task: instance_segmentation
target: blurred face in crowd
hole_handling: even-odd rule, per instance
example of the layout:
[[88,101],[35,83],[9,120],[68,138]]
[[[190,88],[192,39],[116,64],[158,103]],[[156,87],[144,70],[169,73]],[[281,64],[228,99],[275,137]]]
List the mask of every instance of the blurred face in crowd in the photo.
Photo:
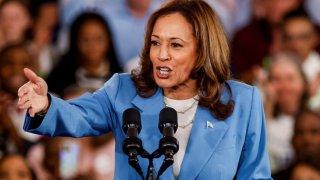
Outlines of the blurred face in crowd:
[[26,31],[30,26],[30,18],[28,13],[24,6],[17,2],[12,2],[6,3],[0,10],[0,27],[3,33],[5,38],[10,42],[16,42],[22,40]]
[[292,173],[291,178],[290,180],[320,180],[320,172],[318,171],[312,167],[304,164],[299,164],[293,169]]
[[195,80],[190,78],[190,75],[196,62],[196,42],[195,38],[193,34],[193,30],[192,26],[183,16],[178,13],[175,13],[160,17],[155,23],[151,37],[150,58],[153,65],[153,75],[156,82],[158,86],[164,88],[165,96],[172,89],[188,89],[195,90],[196,86]]
[[318,38],[312,22],[305,18],[301,17],[297,17],[289,20],[285,23],[283,28],[284,38],[285,45],[288,50],[293,52],[294,53],[302,59],[305,60],[312,51],[313,51],[317,44]]
[[291,107],[293,106],[298,107],[300,103],[301,97],[302,97],[305,90],[305,84],[303,78],[303,77],[300,73],[298,68],[295,64],[290,62],[290,60],[279,60],[279,61],[272,65],[271,69],[270,70],[270,80],[273,85],[274,85],[275,91],[277,95],[277,102],[281,111],[285,113],[289,113],[289,114],[293,113]]
[[310,113],[303,113],[296,121],[293,139],[293,145],[295,149],[296,153],[298,157],[313,156],[315,156],[320,157],[320,118]]
[[5,159],[4,159],[0,165],[0,180],[32,180],[32,176],[30,170],[27,165],[24,159],[20,156],[11,156]]
[[301,1],[302,0],[265,0],[265,12],[266,18],[270,23],[275,25],[279,24],[282,20],[283,16],[290,11],[295,9],[300,5]]
[[0,76],[1,88],[8,92],[14,94],[15,96],[18,89],[18,88],[22,86],[23,84],[27,82],[27,80],[24,75],[23,72],[23,68],[28,67],[30,68],[32,64],[32,59],[31,55],[27,52],[27,50],[20,48],[14,48],[5,52],[2,59],[1,58],[0,67]]
[[149,7],[151,2],[151,0],[127,0],[127,2],[130,8],[131,7],[133,9],[142,11],[146,11]]
[[46,3],[42,5],[39,10],[39,14],[37,18],[38,18],[38,23],[44,26],[49,28],[53,28],[58,22],[59,18],[58,17],[59,13],[58,4],[56,3]]
[[84,60],[84,65],[101,65],[101,62],[105,60],[107,51],[108,51],[109,47],[109,38],[104,26],[100,23],[96,21],[92,20],[94,21],[88,21],[83,24],[80,29],[77,42],[79,51],[81,56]]

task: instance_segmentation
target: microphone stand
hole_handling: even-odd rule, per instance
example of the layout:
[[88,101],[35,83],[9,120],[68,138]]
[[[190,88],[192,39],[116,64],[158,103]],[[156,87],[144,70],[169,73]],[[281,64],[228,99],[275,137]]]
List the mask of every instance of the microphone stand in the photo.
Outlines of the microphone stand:
[[[163,149],[159,148],[151,154],[144,150],[144,153],[142,154],[141,155],[142,158],[148,158],[149,162],[148,169],[146,177],[146,180],[158,180],[159,178],[167,168],[171,166],[173,163],[174,162],[173,155],[172,153],[168,152],[163,153],[163,151]],[[163,154],[165,155],[165,157],[162,164],[160,168],[157,176],[155,175],[155,171],[153,163],[153,159],[156,158],[158,158]]]
[[150,154],[146,151],[144,149],[144,153],[140,156],[149,160],[148,171],[147,170],[146,180],[156,180],[159,178],[156,175],[153,163],[153,159],[155,158],[159,158],[161,155],[160,150],[158,149],[155,151],[151,154]]
[[[144,180],[158,180],[160,176],[164,173],[167,168],[171,166],[174,162],[174,160],[173,156],[178,150],[179,149],[178,142],[174,137],[170,137],[168,136],[163,138],[162,138],[159,143],[159,148],[156,150],[151,154],[149,153],[143,148],[141,140],[135,137],[131,137],[127,139],[123,142],[123,149],[125,153],[129,156],[128,160],[130,165],[131,166],[135,169],[142,178]],[[139,162],[137,156],[139,155],[143,158],[147,158],[149,161],[146,178],[144,178],[143,173],[139,164]],[[156,175],[153,163],[153,159],[161,157],[163,155],[164,155],[164,159],[157,176]]]

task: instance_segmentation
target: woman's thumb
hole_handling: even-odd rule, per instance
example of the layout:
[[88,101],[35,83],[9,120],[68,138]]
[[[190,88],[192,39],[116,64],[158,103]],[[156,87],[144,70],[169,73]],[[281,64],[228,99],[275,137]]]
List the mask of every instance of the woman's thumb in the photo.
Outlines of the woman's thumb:
[[39,84],[37,83],[41,82],[40,78],[31,70],[28,68],[24,68],[24,73],[28,80],[35,84]]

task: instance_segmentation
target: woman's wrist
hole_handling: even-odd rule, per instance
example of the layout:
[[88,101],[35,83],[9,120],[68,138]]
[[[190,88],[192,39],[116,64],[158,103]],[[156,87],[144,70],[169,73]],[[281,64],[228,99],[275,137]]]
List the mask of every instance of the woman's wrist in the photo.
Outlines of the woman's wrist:
[[44,109],[36,113],[36,115],[41,116],[39,117],[44,117],[48,111],[49,107],[50,107],[51,99],[48,93],[47,95],[47,101],[45,102],[47,102]]

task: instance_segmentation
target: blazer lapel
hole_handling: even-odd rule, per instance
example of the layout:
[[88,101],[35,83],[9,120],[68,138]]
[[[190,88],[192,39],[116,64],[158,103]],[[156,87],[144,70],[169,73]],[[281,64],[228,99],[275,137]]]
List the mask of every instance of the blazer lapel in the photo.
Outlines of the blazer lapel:
[[182,163],[181,168],[178,179],[195,179],[200,172],[203,167],[213,154],[213,153],[219,144],[221,140],[227,131],[229,127],[224,121],[219,121],[213,117],[209,111],[205,108],[198,106],[197,113],[196,111],[195,120],[191,132],[189,140],[184,158]]
[[133,100],[132,99],[132,104],[142,112],[149,114],[151,113],[160,112],[161,110],[164,106],[163,95],[161,91],[161,88],[158,88],[154,95],[148,98],[144,98],[138,95],[137,94]]

